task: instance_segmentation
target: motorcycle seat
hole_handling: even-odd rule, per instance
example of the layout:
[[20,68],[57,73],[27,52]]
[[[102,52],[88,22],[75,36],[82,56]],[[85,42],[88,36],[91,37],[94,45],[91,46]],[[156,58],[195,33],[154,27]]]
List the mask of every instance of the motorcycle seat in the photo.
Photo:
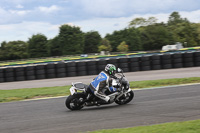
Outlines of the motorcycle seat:
[[76,83],[75,82],[74,87],[81,89],[87,89],[88,87],[88,85],[81,83]]

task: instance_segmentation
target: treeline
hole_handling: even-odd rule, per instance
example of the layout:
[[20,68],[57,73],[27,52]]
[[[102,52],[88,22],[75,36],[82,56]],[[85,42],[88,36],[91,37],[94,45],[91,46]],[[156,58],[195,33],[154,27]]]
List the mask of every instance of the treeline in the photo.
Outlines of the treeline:
[[159,50],[165,45],[175,44],[176,42],[180,42],[187,47],[191,47],[200,45],[200,23],[192,23],[186,18],[181,17],[178,12],[174,12],[170,15],[167,23],[157,23],[157,19],[153,17],[147,19],[143,18],[137,18],[132,20],[126,28],[118,31],[115,31],[111,34],[107,34],[103,39],[97,31],[92,31],[84,33],[79,27],[67,25],[61,25],[59,29],[59,34],[52,39],[48,40],[46,36],[42,34],[38,34],[34,35],[26,42],[22,41],[18,41],[2,42],[0,49],[0,60],[12,60],[17,59],[32,58],[54,56],[71,55],[75,54],[92,53],[96,53],[103,50],[106,51],[110,51],[114,52],[119,51],[123,52],[126,51],[156,50]]

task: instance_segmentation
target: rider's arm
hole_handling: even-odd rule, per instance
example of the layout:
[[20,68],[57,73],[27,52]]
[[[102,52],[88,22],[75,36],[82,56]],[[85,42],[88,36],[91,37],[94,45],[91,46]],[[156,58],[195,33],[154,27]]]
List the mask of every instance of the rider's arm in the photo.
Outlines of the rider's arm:
[[118,90],[117,87],[117,80],[112,78],[110,78],[109,81],[109,88],[111,92],[114,92]]

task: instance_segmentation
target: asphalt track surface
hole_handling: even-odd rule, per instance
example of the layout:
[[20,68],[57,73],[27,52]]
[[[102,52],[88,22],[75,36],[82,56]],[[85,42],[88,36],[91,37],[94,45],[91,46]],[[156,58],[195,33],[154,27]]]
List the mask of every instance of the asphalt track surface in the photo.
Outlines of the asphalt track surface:
[[121,128],[155,124],[162,123],[178,121],[182,121],[200,119],[200,85],[189,85],[187,86],[182,86],[170,87],[151,89],[139,90],[135,91],[135,99],[128,104],[119,106],[115,104],[97,107],[92,107],[88,108],[86,107],[79,111],[71,111],[66,108],[64,104],[66,98],[58,98],[42,100],[30,101],[25,101],[5,103],[0,103],[0,132],[3,133],[65,133],[73,133],[91,131],[100,129],[104,129]]
[[[164,79],[175,78],[194,77],[200,77],[200,67],[191,67],[189,68],[170,69],[161,70],[149,71],[130,72],[126,73],[125,74],[125,75],[129,81],[134,81],[149,80]],[[38,80],[26,81],[14,82],[0,83],[0,90],[16,89],[27,88],[49,87],[58,86],[71,85],[72,82],[82,82],[86,84],[89,84],[96,75],[92,75],[90,76],[69,77],[63,78],[48,79]]]

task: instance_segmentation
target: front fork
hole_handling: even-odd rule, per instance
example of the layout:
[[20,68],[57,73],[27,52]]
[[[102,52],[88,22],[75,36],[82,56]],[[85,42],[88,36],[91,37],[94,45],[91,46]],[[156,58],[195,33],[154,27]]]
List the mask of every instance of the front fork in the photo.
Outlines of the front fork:
[[130,89],[130,88],[126,91],[123,90],[120,95],[117,96],[115,100],[119,100],[120,97],[124,95],[125,95],[126,98],[127,93],[128,93],[133,90]]

